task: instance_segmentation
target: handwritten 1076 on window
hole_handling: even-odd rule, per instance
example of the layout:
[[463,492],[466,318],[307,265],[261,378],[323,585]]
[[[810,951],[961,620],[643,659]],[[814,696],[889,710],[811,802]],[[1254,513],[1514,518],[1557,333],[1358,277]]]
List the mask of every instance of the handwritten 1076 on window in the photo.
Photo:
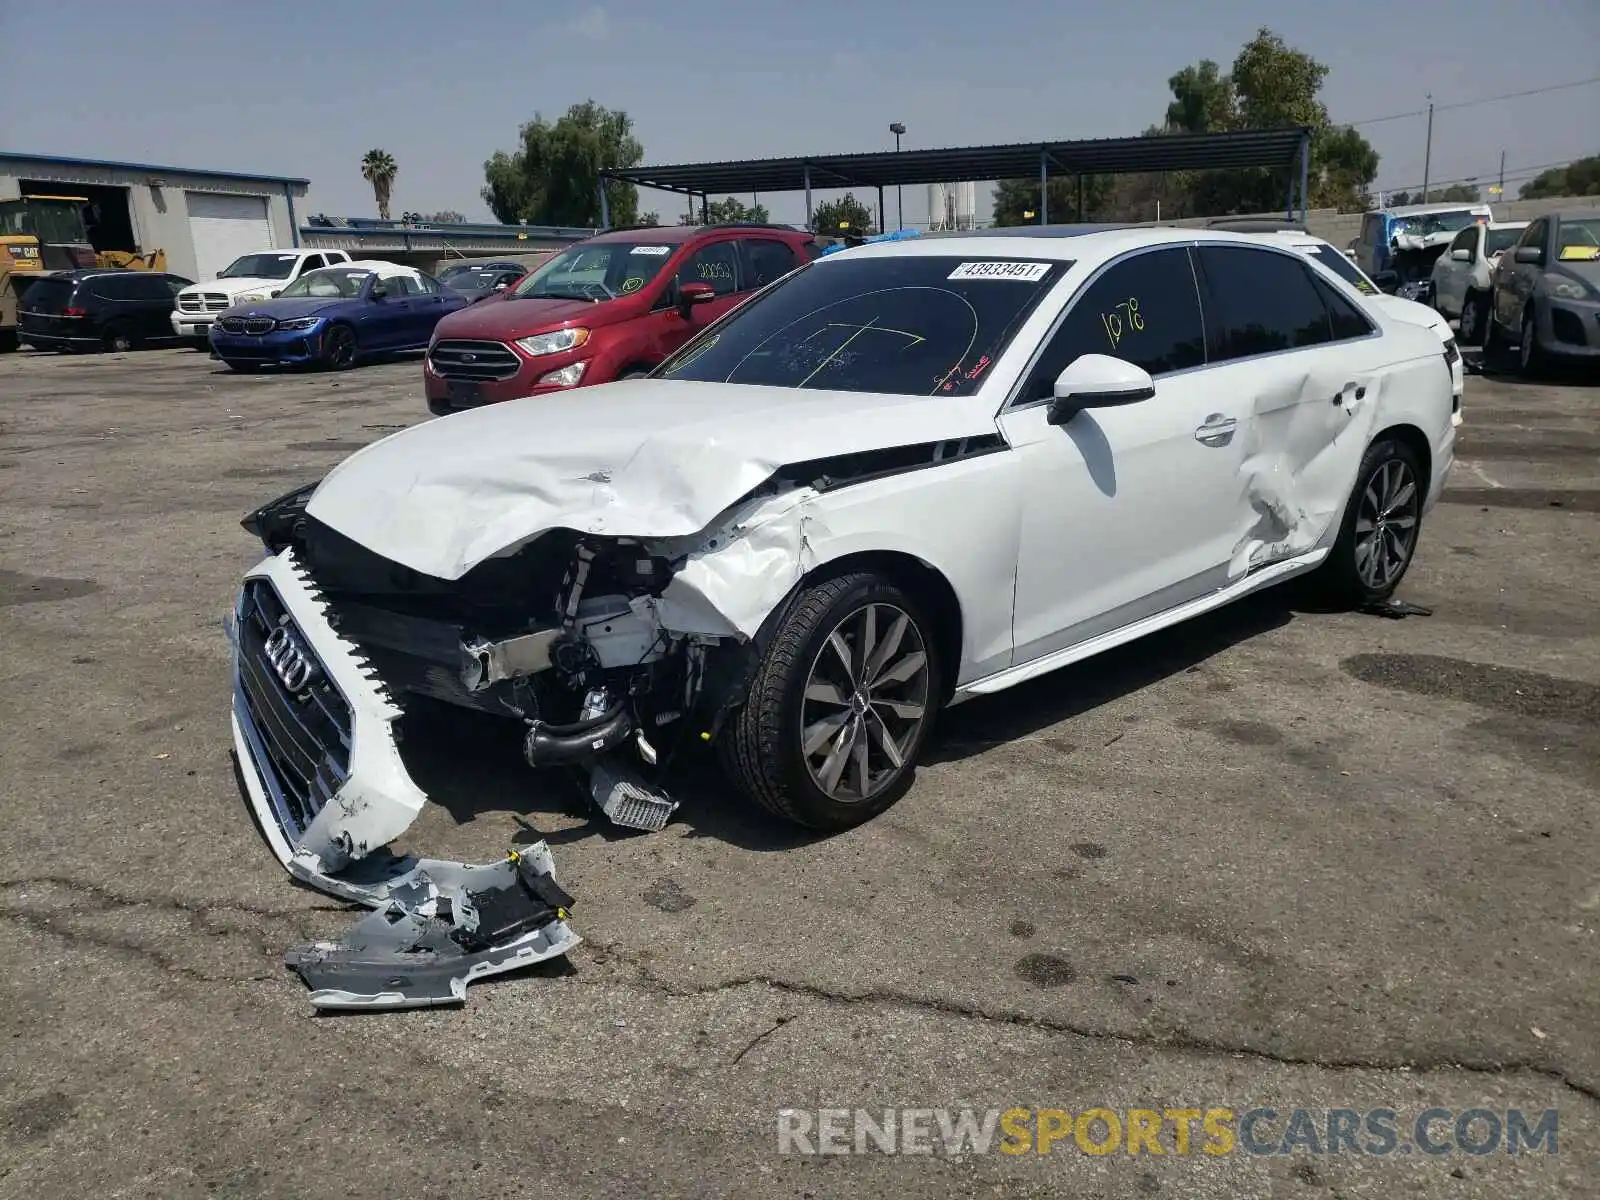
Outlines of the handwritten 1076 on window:
[[1101,318],[1111,347],[1116,348],[1127,332],[1144,331],[1145,324],[1140,312],[1138,299],[1131,297],[1115,305],[1110,311],[1103,313]]

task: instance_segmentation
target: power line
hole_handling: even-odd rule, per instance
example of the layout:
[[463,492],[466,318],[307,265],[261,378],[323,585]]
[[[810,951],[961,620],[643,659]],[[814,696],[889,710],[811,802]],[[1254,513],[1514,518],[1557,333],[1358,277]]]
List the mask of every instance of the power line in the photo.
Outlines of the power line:
[[[1519,168],[1504,175],[1504,182],[1509,183],[1530,180],[1546,171],[1569,166],[1575,159],[1568,159],[1562,161]],[[1448,179],[1429,181],[1429,190],[1441,186],[1481,183],[1486,187],[1490,181],[1499,181],[1498,167],[1478,174]],[[1420,190],[1422,183],[1414,183],[1386,186],[1375,189],[1387,192]]]
[[[1532,89],[1432,106],[1435,112],[1446,111],[1567,90],[1600,83],[1600,76]],[[1353,127],[1359,127],[1409,118],[1427,116],[1429,109],[1414,110],[1350,122],[1340,123]]]

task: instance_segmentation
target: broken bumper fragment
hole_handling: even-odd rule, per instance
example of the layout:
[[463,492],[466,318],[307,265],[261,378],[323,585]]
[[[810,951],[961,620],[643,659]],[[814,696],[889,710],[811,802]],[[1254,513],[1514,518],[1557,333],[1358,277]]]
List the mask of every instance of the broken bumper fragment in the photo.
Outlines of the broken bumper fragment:
[[581,941],[566,923],[572,899],[555,881],[548,847],[542,841],[495,864],[471,865],[423,860],[408,874],[407,882],[390,887],[384,906],[363,916],[340,940],[309,943],[289,951],[285,962],[311,989],[311,1003],[320,1009],[393,1009],[463,1004],[469,983],[566,954]]

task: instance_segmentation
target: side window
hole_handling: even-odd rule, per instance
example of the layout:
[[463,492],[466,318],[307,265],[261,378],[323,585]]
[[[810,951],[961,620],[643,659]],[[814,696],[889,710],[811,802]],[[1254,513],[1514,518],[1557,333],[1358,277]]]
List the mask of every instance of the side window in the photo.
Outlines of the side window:
[[1056,377],[1076,358],[1089,352],[1113,356],[1142,367],[1153,376],[1201,365],[1205,363],[1205,337],[1193,270],[1186,248],[1172,247],[1142,253],[1113,265],[1079,293],[1035,368],[1018,401],[1027,402],[1049,396]]
[[115,275],[92,277],[87,283],[87,292],[102,299],[114,301],[125,301],[135,298],[128,285],[133,281],[127,276]]
[[688,258],[677,274],[678,285],[693,283],[710,283],[718,296],[730,294],[738,290],[736,242],[731,241],[720,241],[704,246]]
[[191,281],[184,278],[172,275],[166,275],[162,277],[171,295],[177,295],[182,289],[191,285]]
[[763,287],[784,275],[798,265],[797,258],[788,244],[779,240],[750,238],[740,240],[745,252],[745,290],[752,290]]
[[439,294],[440,286],[434,278],[425,274],[420,273],[412,280],[420,294],[429,295]]
[[132,285],[131,298],[143,301],[168,301],[175,292],[170,288],[165,276],[151,273],[139,273],[125,281]]
[[1331,321],[1333,340],[1338,341],[1363,337],[1373,332],[1374,327],[1368,317],[1353,304],[1324,281],[1313,277],[1313,285],[1321,297],[1328,311]]
[[1518,247],[1527,246],[1542,247],[1547,223],[1545,219],[1541,218],[1530,223],[1517,244]]
[[1361,243],[1365,246],[1375,246],[1380,240],[1381,217],[1377,214],[1368,214],[1364,218],[1361,236]]
[[386,279],[387,291],[388,295],[398,298],[420,294],[421,289],[417,281],[413,276],[405,274],[397,274]]
[[301,264],[298,274],[303,274],[311,270],[319,269],[326,265],[322,255],[318,254],[314,254],[306,257]]
[[1263,248],[1224,246],[1201,246],[1198,253],[1211,298],[1208,326],[1211,340],[1211,361],[1216,362],[1324,344],[1334,337],[1329,312],[1315,286],[1309,268],[1296,257]]
[[1460,232],[1449,246],[1449,251],[1452,252],[1458,249],[1464,249],[1475,253],[1479,226],[1474,226]]

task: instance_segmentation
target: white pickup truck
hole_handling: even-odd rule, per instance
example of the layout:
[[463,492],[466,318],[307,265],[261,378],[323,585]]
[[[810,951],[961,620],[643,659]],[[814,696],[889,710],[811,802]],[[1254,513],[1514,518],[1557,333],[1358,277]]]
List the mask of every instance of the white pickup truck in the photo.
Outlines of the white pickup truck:
[[213,280],[188,286],[177,293],[170,319],[175,335],[181,338],[206,339],[217,314],[235,304],[265,300],[274,296],[292,281],[308,271],[351,261],[348,253],[340,250],[287,250],[257,252],[240,256]]

